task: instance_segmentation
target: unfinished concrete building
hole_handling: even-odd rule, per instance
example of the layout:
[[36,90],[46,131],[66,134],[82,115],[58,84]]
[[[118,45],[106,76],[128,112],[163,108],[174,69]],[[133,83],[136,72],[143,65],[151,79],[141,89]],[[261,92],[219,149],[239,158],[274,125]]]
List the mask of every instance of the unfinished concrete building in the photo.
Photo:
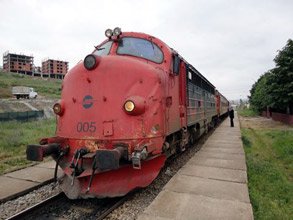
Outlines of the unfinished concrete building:
[[45,77],[60,79],[63,79],[68,70],[68,62],[64,61],[49,59],[47,59],[42,62],[42,76]]
[[33,64],[34,58],[31,54],[31,56],[20,54],[9,53],[9,51],[8,51],[3,54],[3,70],[7,72],[12,72],[24,74],[28,75],[32,75],[33,71]]

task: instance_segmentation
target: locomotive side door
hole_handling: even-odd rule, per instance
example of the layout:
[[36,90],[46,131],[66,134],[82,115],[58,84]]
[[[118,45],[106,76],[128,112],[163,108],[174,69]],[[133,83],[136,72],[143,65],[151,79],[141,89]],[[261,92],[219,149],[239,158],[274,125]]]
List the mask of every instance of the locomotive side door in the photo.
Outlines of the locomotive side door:
[[167,106],[166,111],[166,118],[167,134],[171,134],[178,131],[183,127],[186,127],[187,122],[186,101],[186,69],[185,64],[180,58],[177,54],[172,54],[172,75],[170,75],[169,80],[168,93],[166,103]]
[[186,65],[182,60],[180,63],[179,86],[179,110],[181,126],[187,128],[187,76],[186,74],[187,70]]

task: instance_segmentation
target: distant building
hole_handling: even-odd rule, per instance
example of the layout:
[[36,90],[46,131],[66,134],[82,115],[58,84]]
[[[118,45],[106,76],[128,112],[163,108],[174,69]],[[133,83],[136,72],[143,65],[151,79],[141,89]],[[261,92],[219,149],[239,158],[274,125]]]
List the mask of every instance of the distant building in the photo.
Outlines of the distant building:
[[42,76],[45,77],[61,79],[63,79],[68,70],[68,62],[64,61],[49,59],[47,59],[42,62]]
[[3,70],[7,72],[12,72],[24,74],[28,75],[32,75],[33,69],[32,70],[33,66],[34,57],[21,54],[17,54],[9,53],[9,51],[8,51],[3,54]]

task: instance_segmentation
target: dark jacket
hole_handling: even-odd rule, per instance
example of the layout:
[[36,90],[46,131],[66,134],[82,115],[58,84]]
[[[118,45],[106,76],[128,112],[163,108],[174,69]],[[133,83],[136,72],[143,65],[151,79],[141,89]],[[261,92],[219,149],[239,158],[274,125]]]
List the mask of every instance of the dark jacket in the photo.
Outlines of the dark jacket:
[[229,116],[230,118],[234,118],[234,110],[232,108],[229,112]]

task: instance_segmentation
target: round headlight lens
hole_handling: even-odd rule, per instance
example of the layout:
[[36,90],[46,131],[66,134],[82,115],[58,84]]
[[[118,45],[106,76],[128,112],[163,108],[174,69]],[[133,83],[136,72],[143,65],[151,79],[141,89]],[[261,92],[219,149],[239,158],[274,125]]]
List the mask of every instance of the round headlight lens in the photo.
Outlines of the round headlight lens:
[[107,29],[105,32],[105,36],[109,38],[113,35],[113,31],[111,29]]
[[59,103],[55,103],[57,104],[54,104],[53,109],[54,113],[58,115],[60,115],[62,111],[61,105]]
[[122,32],[121,33],[121,28],[117,27],[113,30],[113,35],[115,36],[119,36]]
[[127,101],[126,101],[124,105],[124,109],[128,112],[132,112],[134,110],[135,106],[134,102],[129,100]]
[[87,55],[84,60],[84,66],[87,70],[91,70],[95,68],[97,63],[96,59],[94,55],[90,54],[91,55]]

